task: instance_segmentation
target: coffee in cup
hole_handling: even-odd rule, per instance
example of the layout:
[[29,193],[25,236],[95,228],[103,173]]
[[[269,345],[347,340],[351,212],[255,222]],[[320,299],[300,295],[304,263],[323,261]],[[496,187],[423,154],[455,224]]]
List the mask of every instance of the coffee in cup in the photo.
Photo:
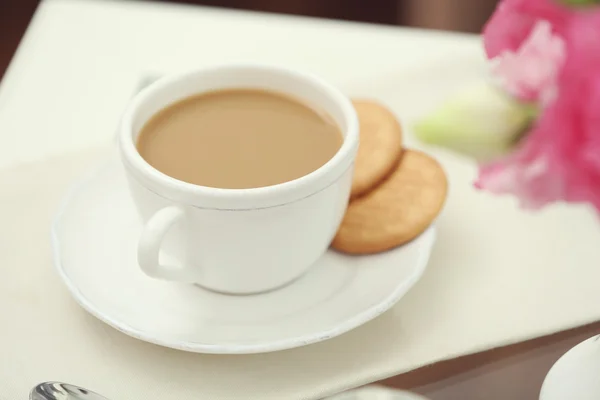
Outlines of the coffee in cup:
[[336,154],[343,142],[342,133],[330,116],[323,111],[314,109],[291,97],[269,91],[240,88],[214,91],[191,96],[166,107],[154,115],[143,127],[137,139],[137,147],[140,154],[151,166],[171,177],[192,184],[223,189],[247,189],[279,184],[302,177],[320,168]]

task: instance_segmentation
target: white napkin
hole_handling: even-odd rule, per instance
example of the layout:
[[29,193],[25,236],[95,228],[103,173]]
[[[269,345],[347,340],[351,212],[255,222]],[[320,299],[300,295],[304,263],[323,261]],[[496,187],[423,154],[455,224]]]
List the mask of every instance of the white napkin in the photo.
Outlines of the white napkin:
[[473,191],[469,185],[474,169],[462,160],[446,154],[437,154],[449,172],[451,189],[447,206],[438,223],[439,237],[429,268],[421,282],[389,312],[364,326],[332,340],[303,348],[261,355],[233,356],[191,354],[159,347],[130,338],[101,323],[76,305],[54,272],[49,239],[49,224],[70,182],[108,156],[108,149],[96,149],[0,172],[0,358],[0,393],[7,399],[25,398],[30,388],[39,381],[60,380],[90,388],[115,400],[184,399],[314,399],[439,361],[524,340],[591,322],[600,317],[600,224],[588,209],[558,206],[538,214],[526,214],[517,210],[511,200],[494,198]]

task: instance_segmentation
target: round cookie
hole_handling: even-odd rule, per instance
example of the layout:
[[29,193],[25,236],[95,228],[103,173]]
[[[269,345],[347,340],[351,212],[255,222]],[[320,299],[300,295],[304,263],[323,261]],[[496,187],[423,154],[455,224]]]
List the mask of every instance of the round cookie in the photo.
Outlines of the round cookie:
[[424,153],[413,150],[404,150],[401,160],[391,174],[374,190],[350,203],[339,230],[332,243],[332,247],[343,252],[355,254],[368,254],[387,250],[410,241],[426,230],[442,209],[447,193],[447,180],[444,171],[438,162]]
[[369,191],[384,179],[393,169],[402,153],[402,131],[399,123],[393,113],[382,105],[372,101],[364,100],[353,100],[353,104],[357,112],[360,125],[360,141],[355,164],[355,168],[351,192],[351,197],[355,198]]

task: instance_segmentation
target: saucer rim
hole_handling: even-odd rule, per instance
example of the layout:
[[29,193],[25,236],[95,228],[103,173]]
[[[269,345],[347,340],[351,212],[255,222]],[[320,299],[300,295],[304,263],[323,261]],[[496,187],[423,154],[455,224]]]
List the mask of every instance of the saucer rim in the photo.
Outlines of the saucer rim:
[[95,178],[114,165],[115,160],[111,160],[75,181],[70,187],[60,203],[58,210],[52,222],[50,232],[54,267],[73,298],[84,310],[102,322],[127,335],[142,341],[165,347],[188,352],[210,354],[255,354],[273,352],[305,346],[327,340],[348,332],[378,317],[398,302],[422,277],[427,267],[437,236],[437,230],[434,223],[415,239],[422,239],[424,250],[419,253],[413,273],[392,291],[385,299],[338,324],[332,328],[296,337],[288,338],[267,343],[249,344],[213,344],[182,341],[178,342],[161,339],[108,316],[86,298],[71,280],[65,271],[62,263],[63,257],[60,248],[59,229],[64,216],[73,201],[76,194],[80,192],[88,185],[94,182]]

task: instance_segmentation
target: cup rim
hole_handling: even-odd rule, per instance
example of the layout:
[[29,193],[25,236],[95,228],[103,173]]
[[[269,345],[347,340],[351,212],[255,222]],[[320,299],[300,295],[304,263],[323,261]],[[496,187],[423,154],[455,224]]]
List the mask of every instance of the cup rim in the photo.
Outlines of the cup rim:
[[[324,180],[328,174],[349,159],[353,159],[358,146],[359,138],[359,127],[357,114],[350,100],[338,89],[321,78],[310,73],[286,67],[269,64],[247,63],[228,63],[193,69],[186,72],[169,75],[160,78],[146,87],[135,96],[126,109],[120,124],[119,135],[119,145],[124,163],[141,174],[140,178],[158,183],[171,192],[175,192],[182,195],[203,196],[214,200],[232,201],[236,203],[246,201],[255,202],[271,198],[275,195],[290,195],[302,188]],[[268,72],[289,74],[292,79],[302,80],[322,90],[341,110],[346,128],[343,132],[343,139],[342,146],[324,165],[304,176],[288,181],[274,185],[254,188],[240,189],[218,188],[193,184],[172,177],[158,170],[149,164],[139,153],[135,144],[133,128],[133,122],[138,111],[143,104],[162,90],[172,85],[200,74],[204,74],[226,70],[239,70],[258,69]],[[321,185],[315,185],[313,193],[322,189]]]

